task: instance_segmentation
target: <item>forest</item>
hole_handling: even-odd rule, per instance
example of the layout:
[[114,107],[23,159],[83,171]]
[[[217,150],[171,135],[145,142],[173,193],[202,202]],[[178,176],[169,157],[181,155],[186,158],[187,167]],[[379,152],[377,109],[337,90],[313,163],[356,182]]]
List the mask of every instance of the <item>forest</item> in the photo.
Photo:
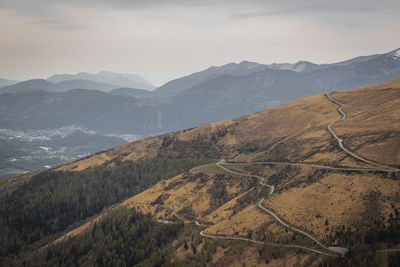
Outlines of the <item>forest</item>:
[[33,176],[29,181],[6,194],[2,194],[0,198],[0,228],[2,232],[0,239],[0,265],[9,262],[27,252],[41,247],[69,229],[77,226],[106,208],[138,193],[148,188],[162,179],[170,178],[193,167],[209,161],[208,159],[195,159],[164,154],[148,159],[140,159],[134,162],[116,160],[103,166],[93,167],[80,172],[68,171],[44,171]]
[[171,265],[171,245],[184,228],[184,223],[163,224],[156,221],[149,215],[145,215],[132,209],[128,209],[124,207],[121,207],[112,211],[89,231],[85,234],[69,240],[60,244],[52,246],[30,258],[26,259],[21,265],[40,266],[136,266],[166,266]]

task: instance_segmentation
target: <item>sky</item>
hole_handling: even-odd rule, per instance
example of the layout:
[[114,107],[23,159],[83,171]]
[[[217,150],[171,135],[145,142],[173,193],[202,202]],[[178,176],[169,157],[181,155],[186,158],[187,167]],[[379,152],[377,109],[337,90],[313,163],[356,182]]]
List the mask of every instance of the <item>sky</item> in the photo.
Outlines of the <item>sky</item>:
[[287,62],[292,63],[303,60],[319,63],[332,63],[358,56],[389,52],[400,47],[400,0],[338,0],[332,1],[310,0],[203,0],[199,1],[187,0],[22,0],[0,0],[0,77],[21,80],[31,78],[45,78],[56,73],[98,72],[104,70],[118,72],[139,74],[158,86],[170,80],[213,66],[246,60],[266,64]]

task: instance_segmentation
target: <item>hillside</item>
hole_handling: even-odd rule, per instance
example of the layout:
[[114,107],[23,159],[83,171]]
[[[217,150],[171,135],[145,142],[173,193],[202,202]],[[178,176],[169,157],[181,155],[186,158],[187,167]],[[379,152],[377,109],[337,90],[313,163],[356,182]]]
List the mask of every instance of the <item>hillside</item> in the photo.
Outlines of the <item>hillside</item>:
[[[88,245],[98,230],[92,223],[104,221],[106,225],[111,223],[116,215],[111,211],[122,206],[152,215],[163,224],[177,225],[184,221],[185,227],[174,230],[165,240],[176,239],[171,245],[160,241],[162,260],[191,265],[234,266],[238,264],[279,266],[286,265],[305,265],[317,266],[321,264],[363,266],[391,266],[400,259],[397,253],[400,241],[399,207],[400,130],[400,77],[383,83],[347,90],[309,96],[290,103],[227,121],[210,124],[195,128],[143,139],[119,146],[47,171],[6,180],[1,183],[2,206],[0,212],[5,215],[0,223],[3,230],[1,258],[4,265],[17,260],[13,255],[35,251],[33,255],[40,261],[55,260],[68,250],[69,255],[85,255],[84,249],[73,250],[75,237]],[[114,235],[115,228],[104,226],[102,232]],[[103,259],[97,248],[92,246],[87,249]],[[119,247],[131,242],[120,239]],[[145,254],[153,260],[158,257],[152,254]],[[89,264],[91,257],[81,260]],[[46,245],[52,249],[39,249]],[[55,245],[50,245],[56,238]]]
[[73,80],[69,80],[58,82],[57,85],[63,88],[65,92],[70,90],[77,89],[81,89],[96,90],[105,92],[118,88],[118,86],[116,85],[104,83],[96,82],[96,81],[77,79],[71,79]]
[[[252,113],[292,101],[305,96],[332,90],[340,90],[383,81],[400,75],[400,61],[398,49],[387,53],[358,57],[341,62],[330,64],[316,64],[306,61],[300,61],[293,64],[287,63],[261,64],[247,61],[216,66],[171,81],[153,91],[136,88],[153,88],[151,87],[125,87],[149,83],[140,76],[107,72],[67,74],[56,74],[45,80],[29,80],[0,88],[0,134],[3,139],[5,154],[0,159],[0,177],[5,177],[29,170],[55,165],[108,148],[114,145],[140,138],[195,127],[212,122],[221,121]],[[42,147],[50,147],[47,141],[37,145],[32,143],[22,146],[18,136],[27,136],[40,131],[48,135],[71,126],[98,135],[98,141],[90,148],[67,148],[64,154],[62,146],[55,155],[41,155],[30,149],[24,151],[25,147],[34,148],[40,151]],[[121,140],[110,140],[109,136],[116,137]],[[11,138],[9,133],[18,133]],[[71,142],[80,143],[81,139]]]
[[148,91],[143,89],[127,88],[119,88],[108,91],[110,94],[126,96],[130,96],[138,98],[142,98],[147,97],[151,95],[151,92]]
[[[64,93],[54,93],[41,91],[16,94],[2,94],[0,98],[0,137],[2,141],[0,145],[0,179],[18,172],[30,171],[60,164],[75,158],[82,157],[139,138],[134,135],[119,135],[117,131],[113,132],[112,129],[119,127],[121,120],[125,120],[126,128],[132,128],[131,121],[140,121],[142,117],[138,110],[146,111],[136,98],[109,94],[100,91],[75,89]],[[108,133],[104,134],[103,121],[108,121]],[[128,132],[125,127],[121,130]]]
[[149,111],[151,107],[143,107],[142,103],[136,98],[110,94],[101,91],[76,89],[63,93],[37,92],[30,92],[22,94],[3,94],[0,100],[2,107],[0,120],[3,128],[12,129],[52,129],[75,124],[79,126],[104,133],[112,133],[119,132],[118,128],[122,129],[122,132],[127,132],[135,126],[130,125],[136,123],[144,124],[145,117],[141,116],[141,112]]
[[[132,159],[153,154],[160,149],[165,149],[165,142],[170,144],[173,150],[175,142],[193,144],[195,139],[199,143],[212,144],[211,148],[215,149],[217,154],[213,157],[236,158],[250,158],[276,160],[298,161],[307,151],[307,155],[303,160],[307,162],[312,160],[316,163],[335,165],[352,160],[350,156],[332,157],[344,153],[339,150],[328,151],[328,142],[334,144],[326,127],[330,122],[340,119],[336,105],[329,100],[325,95],[321,94],[300,99],[290,103],[231,120],[206,125],[191,129],[144,139],[126,144],[77,162],[64,165],[62,169],[71,168],[83,169],[87,162],[99,158],[112,159],[116,157],[122,159]],[[344,112],[349,108],[350,116],[335,126],[335,131],[344,134],[348,131],[355,131],[350,125],[357,123],[365,135],[376,137],[370,142],[379,142],[379,147],[391,152],[387,155],[391,160],[387,164],[400,165],[400,160],[395,152],[399,143],[397,122],[398,114],[395,110],[399,92],[397,91],[399,78],[375,85],[371,85],[354,89],[335,92],[331,93],[332,97],[342,100],[343,96],[355,103],[349,104],[345,103]],[[365,129],[365,117],[365,116],[373,114],[373,120],[367,119],[369,127],[380,127],[374,135]],[[350,141],[350,146],[357,141],[357,133],[346,136]],[[326,149],[325,153],[329,153],[329,157],[325,158],[322,157],[321,149]],[[312,142],[305,142],[310,139],[319,141],[318,143]],[[287,145],[283,145],[282,139],[286,143],[291,142]],[[364,163],[350,162],[359,165]],[[102,164],[105,162],[100,160],[98,164]],[[302,153],[304,147],[308,148]],[[279,153],[272,152],[277,149]],[[376,99],[378,94],[381,99]],[[121,158],[120,154],[126,154]],[[313,153],[308,151],[312,149]]]
[[328,90],[342,90],[380,82],[400,76],[400,58],[396,56],[399,49],[384,54],[359,57],[341,62],[330,64],[314,64],[310,62],[302,61],[292,64],[273,64],[267,65],[244,61],[238,64],[232,63],[216,67],[211,67],[207,69],[169,82],[155,90],[152,94],[157,97],[169,98],[172,104],[160,107],[162,118],[162,127],[167,131],[188,128],[206,123],[224,120],[252,113],[297,99],[309,95],[324,92]]
[[63,88],[51,82],[41,79],[31,79],[33,80],[29,80],[13,84],[6,86],[0,88],[0,94],[9,93],[15,94],[19,93],[23,93],[37,91],[42,91],[59,92],[64,90]]

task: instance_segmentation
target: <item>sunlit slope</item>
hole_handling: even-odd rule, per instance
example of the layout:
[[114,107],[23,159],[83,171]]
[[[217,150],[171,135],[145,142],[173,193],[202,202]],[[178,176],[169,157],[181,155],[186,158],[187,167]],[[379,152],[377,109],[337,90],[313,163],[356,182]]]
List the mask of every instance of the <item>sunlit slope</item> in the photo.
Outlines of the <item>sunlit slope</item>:
[[345,145],[357,153],[377,162],[395,165],[400,165],[400,79],[396,79],[376,85],[367,86],[352,90],[335,92],[331,95],[345,104],[344,110],[348,115],[347,119],[337,124],[335,128],[339,135],[343,137]]
[[326,134],[323,129],[329,122],[338,118],[339,116],[336,111],[336,107],[329,102],[323,95],[315,95],[298,100],[294,102],[235,119],[227,121],[210,124],[195,128],[174,133],[167,134],[160,136],[147,138],[129,143],[62,166],[60,169],[66,170],[66,169],[78,171],[90,167],[101,165],[106,162],[116,158],[123,160],[134,160],[144,157],[153,157],[160,149],[173,149],[177,142],[197,143],[202,142],[208,146],[204,149],[214,149],[216,156],[223,156],[227,158],[232,158],[244,153],[266,148],[284,138],[306,131],[321,129],[323,133],[320,134]]
[[[328,100],[324,94],[308,97],[277,107],[227,121],[210,124],[188,130],[152,137],[129,143],[65,165],[59,168],[78,171],[91,166],[97,166],[116,158],[123,160],[135,160],[139,158],[155,156],[160,149],[172,149],[176,142],[202,142],[215,148],[215,156],[222,156],[228,158],[235,158],[240,154],[241,158],[245,159],[244,155],[251,153],[259,159],[304,161],[337,164],[341,162],[346,165],[361,164],[355,162],[339,149],[337,149],[330,135],[326,130],[326,126],[331,122],[340,119],[340,115],[337,111],[337,106]],[[400,138],[399,132],[400,116],[399,108],[400,79],[398,78],[381,84],[332,93],[332,96],[345,103],[344,109],[349,115],[347,119],[336,124],[335,128],[344,141],[345,145],[368,158],[387,164],[400,164],[399,152]]]
[[[191,222],[197,221],[203,225],[204,234],[222,237],[245,238],[262,242],[266,241],[287,245],[298,245],[313,249],[320,249],[316,243],[284,226],[257,206],[265,206],[288,224],[308,233],[328,246],[349,247],[348,239],[344,238],[342,229],[360,229],[366,233],[387,222],[400,208],[399,194],[400,188],[399,175],[400,133],[400,78],[383,83],[339,92],[331,92],[330,96],[341,103],[345,116],[338,111],[339,105],[332,101],[324,94],[307,97],[287,104],[232,120],[205,125],[200,127],[136,141],[65,165],[59,168],[77,171],[90,167],[106,164],[112,166],[114,160],[134,160],[154,157],[161,151],[183,156],[225,159],[227,168],[240,173],[256,175],[265,178],[265,183],[274,187],[273,194],[255,178],[229,173],[213,163],[195,167],[168,180],[164,180],[119,204],[153,214],[157,219]],[[348,151],[340,147],[338,141],[328,129],[327,125],[332,125],[332,129]],[[381,248],[387,248],[391,244],[381,243]],[[225,258],[219,254],[219,261]]]

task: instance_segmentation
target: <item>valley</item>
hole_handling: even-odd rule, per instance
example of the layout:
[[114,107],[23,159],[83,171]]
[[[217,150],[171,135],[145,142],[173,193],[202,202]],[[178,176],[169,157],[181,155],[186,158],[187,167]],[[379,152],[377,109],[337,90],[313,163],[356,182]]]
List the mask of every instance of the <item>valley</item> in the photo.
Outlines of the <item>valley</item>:
[[45,168],[49,168],[75,159],[85,157],[100,150],[104,150],[139,138],[139,136],[130,135],[108,134],[106,135],[74,125],[70,125],[56,129],[38,130],[18,130],[0,129],[0,146],[1,150],[0,157],[0,179],[12,175]]

